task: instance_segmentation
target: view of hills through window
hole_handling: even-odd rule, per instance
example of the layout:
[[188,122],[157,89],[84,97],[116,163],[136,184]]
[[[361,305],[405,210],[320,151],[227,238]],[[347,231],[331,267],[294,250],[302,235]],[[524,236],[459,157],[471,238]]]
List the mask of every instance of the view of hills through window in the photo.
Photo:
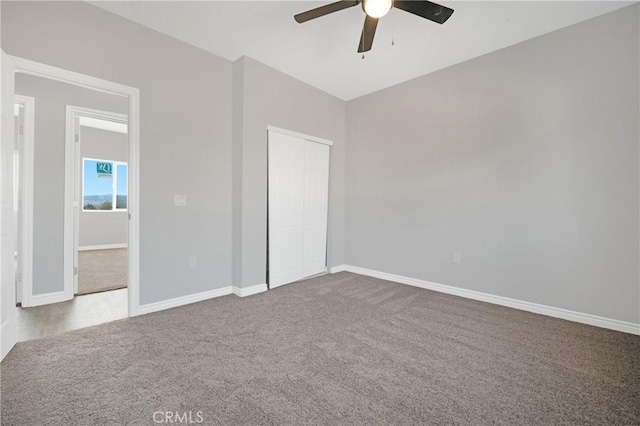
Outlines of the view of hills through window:
[[106,160],[93,159],[83,158],[83,210],[87,211],[94,210],[110,211],[115,210],[127,210],[128,182],[128,167],[126,163]]

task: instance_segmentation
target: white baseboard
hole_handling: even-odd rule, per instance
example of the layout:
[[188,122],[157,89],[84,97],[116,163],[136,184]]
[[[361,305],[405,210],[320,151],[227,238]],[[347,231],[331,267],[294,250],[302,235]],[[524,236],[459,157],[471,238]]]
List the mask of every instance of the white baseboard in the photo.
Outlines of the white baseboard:
[[0,334],[1,338],[0,345],[0,360],[4,359],[4,358],[9,352],[17,342],[17,333],[15,321],[14,320],[12,324],[11,317],[3,322],[0,326]]
[[185,305],[202,301],[209,299],[232,294],[233,290],[232,286],[229,286],[221,288],[207,291],[190,295],[153,303],[138,306],[136,315],[142,315],[168,309]]
[[346,265],[342,264],[342,265],[333,266],[329,268],[329,273],[332,274],[341,272],[346,271]]
[[127,248],[129,244],[125,243],[121,243],[117,244],[110,244],[100,245],[80,246],[78,247],[78,251],[102,250]]
[[435,291],[517,309],[576,322],[582,323],[632,334],[640,335],[640,324],[637,324],[559,308],[514,299],[460,288],[393,274],[347,265],[344,270],[354,273],[373,277]]
[[22,300],[22,306],[26,308],[27,307],[32,307],[55,303],[63,302],[71,299],[72,297],[67,296],[63,290],[58,292],[54,292],[41,294],[32,295],[28,300]]
[[243,297],[252,295],[267,291],[267,284],[261,284],[243,288],[233,286],[229,286],[221,288],[186,296],[179,297],[163,301],[142,305],[139,306],[136,313],[136,316],[164,310],[210,299],[227,295],[234,294],[240,297]]
[[267,284],[266,283],[247,287],[239,287],[233,286],[233,292],[234,294],[240,297],[244,297],[249,296],[267,291]]

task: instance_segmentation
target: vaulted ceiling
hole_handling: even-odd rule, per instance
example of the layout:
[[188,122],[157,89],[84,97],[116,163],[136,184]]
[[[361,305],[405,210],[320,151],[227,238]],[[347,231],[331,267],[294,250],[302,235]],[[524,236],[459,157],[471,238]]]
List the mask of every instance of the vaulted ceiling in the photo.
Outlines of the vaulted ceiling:
[[301,24],[295,23],[293,16],[300,12],[329,3],[312,1],[117,1],[91,3],[111,12],[233,61],[244,55],[251,57],[289,75],[345,100],[349,100],[547,33],[623,7],[634,2],[592,1],[546,1],[540,2],[518,1],[444,1],[440,4],[456,9],[454,15],[442,26],[394,8],[380,20],[372,49],[363,60],[357,49],[365,14],[358,6]]

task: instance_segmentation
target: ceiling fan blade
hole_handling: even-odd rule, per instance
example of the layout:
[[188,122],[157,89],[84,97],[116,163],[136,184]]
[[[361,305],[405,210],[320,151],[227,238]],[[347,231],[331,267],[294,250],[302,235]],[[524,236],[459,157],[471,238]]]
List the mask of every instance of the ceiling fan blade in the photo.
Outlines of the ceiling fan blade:
[[402,10],[427,19],[437,23],[442,24],[447,21],[454,11],[453,9],[433,3],[429,1],[398,0],[395,0],[393,6]]
[[361,2],[359,1],[340,1],[323,6],[295,15],[294,18],[298,23],[303,23],[316,18],[320,17],[348,8],[355,6]]
[[359,53],[365,52],[371,50],[378,22],[378,18],[373,18],[367,15],[364,24],[358,49]]

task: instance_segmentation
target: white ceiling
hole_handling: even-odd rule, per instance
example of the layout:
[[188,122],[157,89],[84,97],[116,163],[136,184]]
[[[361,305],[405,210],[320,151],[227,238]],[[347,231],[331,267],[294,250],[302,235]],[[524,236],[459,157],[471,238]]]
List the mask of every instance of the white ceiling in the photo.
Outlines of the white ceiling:
[[[539,2],[517,1],[444,1],[440,3],[456,10],[443,26],[396,9],[380,20],[372,50],[362,60],[357,48],[364,17],[362,9],[358,6],[301,24],[295,22],[292,15],[330,2],[304,1],[121,1],[92,3],[102,8],[233,61],[244,55],[248,56],[342,99],[349,100],[529,39],[597,16],[634,3],[606,1],[551,1]],[[395,46],[391,46],[392,32],[395,37]]]

